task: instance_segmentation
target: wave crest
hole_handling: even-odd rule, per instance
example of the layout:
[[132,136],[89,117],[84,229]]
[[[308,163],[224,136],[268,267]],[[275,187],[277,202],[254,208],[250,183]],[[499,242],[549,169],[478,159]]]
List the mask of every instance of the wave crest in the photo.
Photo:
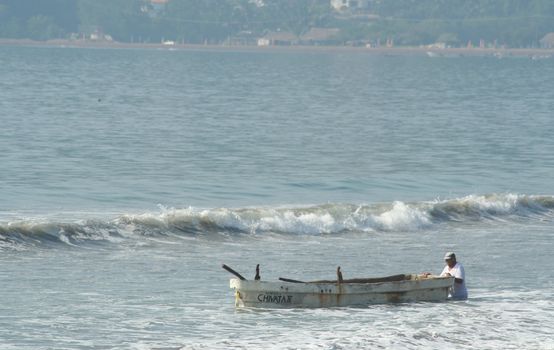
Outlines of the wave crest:
[[471,195],[456,199],[409,203],[399,202],[359,205],[335,203],[303,207],[283,207],[195,209],[191,207],[182,209],[168,208],[161,207],[159,212],[152,212],[137,214],[125,214],[110,220],[91,220],[68,222],[44,219],[24,219],[0,224],[0,249],[13,243],[34,244],[61,243],[75,245],[85,242],[117,242],[133,237],[137,237],[176,234],[183,235],[238,234],[251,235],[267,233],[307,235],[338,234],[345,232],[370,232],[415,231],[441,224],[520,218],[552,217],[554,213],[554,196],[542,196],[507,194],[493,194],[489,195]]

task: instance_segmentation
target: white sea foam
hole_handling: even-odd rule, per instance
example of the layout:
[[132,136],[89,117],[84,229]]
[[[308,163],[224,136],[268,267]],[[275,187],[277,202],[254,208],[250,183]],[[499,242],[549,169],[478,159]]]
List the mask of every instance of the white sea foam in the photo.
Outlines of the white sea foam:
[[208,236],[213,233],[235,234],[262,234],[266,232],[297,235],[339,234],[343,232],[414,231],[431,228],[437,224],[453,222],[472,222],[491,219],[503,221],[513,218],[523,218],[530,220],[549,218],[554,214],[554,196],[535,196],[512,194],[492,194],[490,195],[470,195],[461,198],[409,203],[398,201],[387,203],[359,205],[338,203],[310,206],[282,207],[226,208],[201,209],[191,207],[185,208],[168,208],[160,206],[159,212],[131,213],[120,215],[114,219],[75,219],[73,212],[72,220],[64,221],[59,213],[50,217],[22,218],[18,220],[0,223],[0,240],[38,242],[45,241],[75,244],[85,241],[109,241],[117,243],[123,239],[144,236],[176,234]]
[[[396,349],[448,349],[452,348],[461,349],[553,349],[554,343],[549,336],[553,329],[548,319],[553,316],[552,309],[544,310],[543,305],[548,296],[522,292],[498,292],[492,296],[461,302],[430,304],[426,303],[396,306],[378,305],[357,309],[332,309],[289,311],[274,311],[263,313],[246,313],[241,316],[242,325],[240,337],[220,339],[216,336],[208,336],[204,339],[190,339],[184,343],[182,349],[212,349],[245,348],[286,349],[292,348],[313,349],[373,349],[377,348]],[[250,320],[255,321],[256,327],[247,327]],[[272,337],[280,337],[280,342],[272,341]]]
[[379,215],[375,219],[377,223],[379,223],[384,230],[399,231],[409,231],[427,227],[432,224],[431,220],[427,211],[417,208],[411,207],[402,202],[395,202],[391,210],[385,212]]
[[473,207],[480,212],[484,212],[494,214],[503,215],[512,213],[518,206],[521,196],[513,194],[508,194],[504,195],[491,195],[487,196],[481,195],[470,195],[457,200],[461,205]]

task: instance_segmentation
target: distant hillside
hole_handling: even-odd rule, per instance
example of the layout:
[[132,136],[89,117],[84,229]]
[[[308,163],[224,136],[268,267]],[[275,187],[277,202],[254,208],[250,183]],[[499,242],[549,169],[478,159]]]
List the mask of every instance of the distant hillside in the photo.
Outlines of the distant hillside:
[[[554,31],[554,0],[375,0],[342,1],[339,9],[333,8],[331,0],[50,0],[46,1],[28,0],[0,0],[0,38],[27,38],[37,40],[45,40],[57,38],[75,38],[112,39],[123,42],[153,42],[168,41],[192,43],[256,43],[257,37],[271,37],[270,33],[291,33],[280,37],[300,38],[308,33],[315,33],[311,28],[334,28],[330,31],[317,30],[317,33],[333,33],[333,38],[308,35],[311,43],[319,41],[353,45],[376,45],[388,43],[398,45],[426,45],[439,42],[444,45],[456,47],[469,45],[505,45],[511,47],[536,47],[543,36]],[[289,40],[289,44],[294,44],[296,40]]]

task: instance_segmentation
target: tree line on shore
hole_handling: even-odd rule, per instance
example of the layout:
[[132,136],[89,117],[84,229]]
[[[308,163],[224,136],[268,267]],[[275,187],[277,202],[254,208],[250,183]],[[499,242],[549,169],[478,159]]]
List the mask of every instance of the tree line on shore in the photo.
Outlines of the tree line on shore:
[[362,43],[391,39],[398,45],[422,45],[440,42],[453,47],[464,46],[471,41],[475,43],[481,41],[514,47],[537,47],[541,38],[546,34],[554,31],[554,0],[466,0],[462,1],[440,0],[359,0],[353,5],[338,11],[330,6],[330,0],[175,0],[154,2],[149,0],[0,0],[0,38],[44,40],[85,36],[100,31],[121,42],[159,42],[164,39],[187,43],[223,43],[234,37],[241,36],[261,37],[269,32],[289,32],[298,36],[314,28],[340,28],[333,39],[338,43]]

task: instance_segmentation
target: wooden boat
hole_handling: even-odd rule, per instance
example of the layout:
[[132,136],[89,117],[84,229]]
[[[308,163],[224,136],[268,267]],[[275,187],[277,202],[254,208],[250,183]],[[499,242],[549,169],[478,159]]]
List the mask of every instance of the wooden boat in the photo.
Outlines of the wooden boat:
[[442,277],[424,274],[404,274],[378,278],[347,279],[343,281],[339,266],[337,271],[338,279],[308,282],[304,282],[281,278],[280,281],[270,282],[258,280],[251,281],[238,277],[230,280],[230,288],[235,289],[235,307],[286,308],[304,307],[308,308],[331,307],[360,306],[373,304],[430,301],[434,302],[446,300],[454,281],[454,277]]

